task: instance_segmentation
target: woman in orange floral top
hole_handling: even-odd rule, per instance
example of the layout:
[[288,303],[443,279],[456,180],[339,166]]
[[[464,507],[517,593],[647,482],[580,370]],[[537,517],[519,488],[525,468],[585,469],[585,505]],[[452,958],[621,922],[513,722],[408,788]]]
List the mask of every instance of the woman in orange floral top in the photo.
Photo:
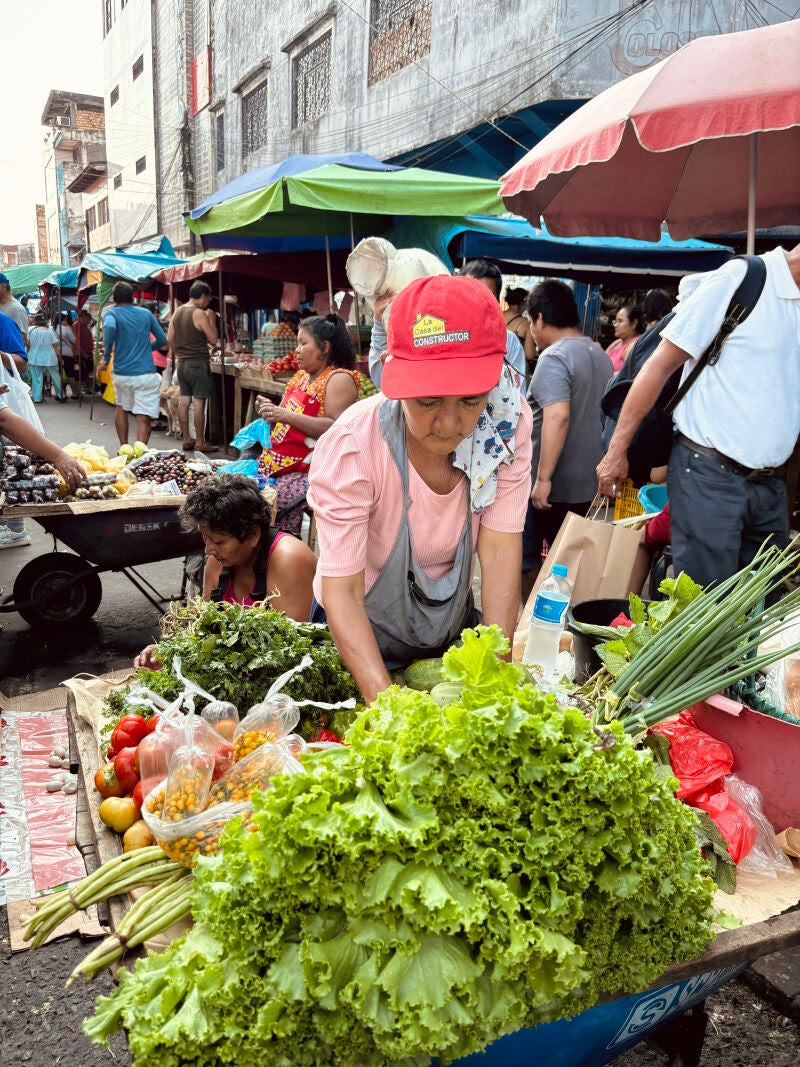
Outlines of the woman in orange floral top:
[[299,536],[307,489],[310,455],[317,441],[343,411],[360,398],[360,377],[354,369],[355,359],[344,322],[337,314],[306,318],[299,328],[296,354],[299,369],[289,382],[279,406],[259,394],[257,398],[257,409],[262,418],[271,424],[271,447],[264,450],[259,460],[259,473],[276,479],[278,513],[276,528]]

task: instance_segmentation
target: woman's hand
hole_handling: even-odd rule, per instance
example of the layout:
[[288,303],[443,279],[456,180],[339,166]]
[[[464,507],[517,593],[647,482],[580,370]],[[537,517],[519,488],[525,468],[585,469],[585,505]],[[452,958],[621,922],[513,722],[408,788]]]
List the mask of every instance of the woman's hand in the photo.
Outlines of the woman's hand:
[[153,654],[158,646],[155,644],[150,644],[143,649],[135,658],[133,662],[134,669],[160,670],[163,665]]
[[67,486],[70,491],[81,484],[86,478],[86,474],[83,468],[79,462],[65,452],[61,451],[58,456],[53,462],[61,474]]
[[256,402],[256,408],[261,418],[265,421],[271,424],[282,422],[288,423],[287,412],[279,405],[274,404],[271,400],[261,395],[257,395]]

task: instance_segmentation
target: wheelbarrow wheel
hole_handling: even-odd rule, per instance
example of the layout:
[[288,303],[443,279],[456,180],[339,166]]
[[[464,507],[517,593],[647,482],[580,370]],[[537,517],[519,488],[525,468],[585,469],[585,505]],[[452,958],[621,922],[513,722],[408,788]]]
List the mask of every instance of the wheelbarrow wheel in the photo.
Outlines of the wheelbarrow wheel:
[[[39,601],[17,609],[24,620],[32,626],[50,626],[59,624],[84,622],[94,615],[102,599],[102,587],[99,575],[80,557],[69,553],[55,552],[37,557],[23,567],[15,581],[13,592],[13,600],[23,606],[28,601]],[[74,579],[78,575],[82,576],[60,592],[61,587]]]

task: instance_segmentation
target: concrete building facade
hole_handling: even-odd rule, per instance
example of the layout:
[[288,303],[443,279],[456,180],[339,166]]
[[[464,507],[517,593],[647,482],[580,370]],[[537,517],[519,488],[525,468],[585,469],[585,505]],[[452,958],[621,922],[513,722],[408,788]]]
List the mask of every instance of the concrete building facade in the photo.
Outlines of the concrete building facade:
[[[767,0],[618,0],[407,0],[299,0],[289,5],[261,0],[101,0],[105,34],[110,223],[112,244],[165,232],[179,252],[195,251],[181,214],[245,171],[296,153],[362,151],[410,165],[497,177],[582,102],[632,72],[653,64],[693,37],[734,31],[785,19],[786,15]],[[131,70],[141,55],[145,67],[134,80]],[[134,173],[142,158],[146,169]]]
[[74,267],[88,247],[83,200],[88,178],[102,172],[105,165],[105,140],[103,98],[65,91],[53,90],[49,95],[41,117],[41,124],[47,128],[43,157],[45,188],[44,221],[47,245],[47,260]]
[[0,244],[0,270],[3,270],[21,265],[33,263],[36,261],[35,250],[35,246],[32,242],[22,244]]

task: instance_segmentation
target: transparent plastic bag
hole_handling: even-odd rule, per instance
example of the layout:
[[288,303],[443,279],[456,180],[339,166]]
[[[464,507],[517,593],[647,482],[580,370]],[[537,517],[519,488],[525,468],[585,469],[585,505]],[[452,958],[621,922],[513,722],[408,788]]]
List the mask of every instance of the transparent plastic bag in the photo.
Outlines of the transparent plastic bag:
[[245,758],[260,746],[268,742],[277,742],[291,733],[300,721],[300,712],[293,700],[283,693],[276,693],[250,708],[235,730],[233,738],[233,755],[236,762]]
[[252,799],[253,792],[270,788],[271,778],[276,774],[296,773],[302,769],[301,765],[290,751],[288,744],[264,743],[249,756],[234,764],[226,774],[211,784],[205,809],[182,819],[175,819],[167,803],[167,781],[162,781],[146,798],[142,816],[161,848],[174,859],[190,868],[197,854],[210,854],[217,851],[222,833],[229,821],[238,816],[242,817],[246,825],[250,825],[253,808]]
[[776,878],[780,873],[792,873],[794,869],[791,860],[783,852],[775,838],[775,831],[763,812],[761,795],[758,788],[744,781],[734,774],[724,779],[724,790],[748,815],[756,830],[756,838],[752,847],[737,864],[737,870]]
[[[800,652],[780,659],[767,673],[763,697],[772,704],[800,720]],[[780,641],[781,647],[787,648],[800,641],[800,621],[792,621],[791,625],[774,638]]]

